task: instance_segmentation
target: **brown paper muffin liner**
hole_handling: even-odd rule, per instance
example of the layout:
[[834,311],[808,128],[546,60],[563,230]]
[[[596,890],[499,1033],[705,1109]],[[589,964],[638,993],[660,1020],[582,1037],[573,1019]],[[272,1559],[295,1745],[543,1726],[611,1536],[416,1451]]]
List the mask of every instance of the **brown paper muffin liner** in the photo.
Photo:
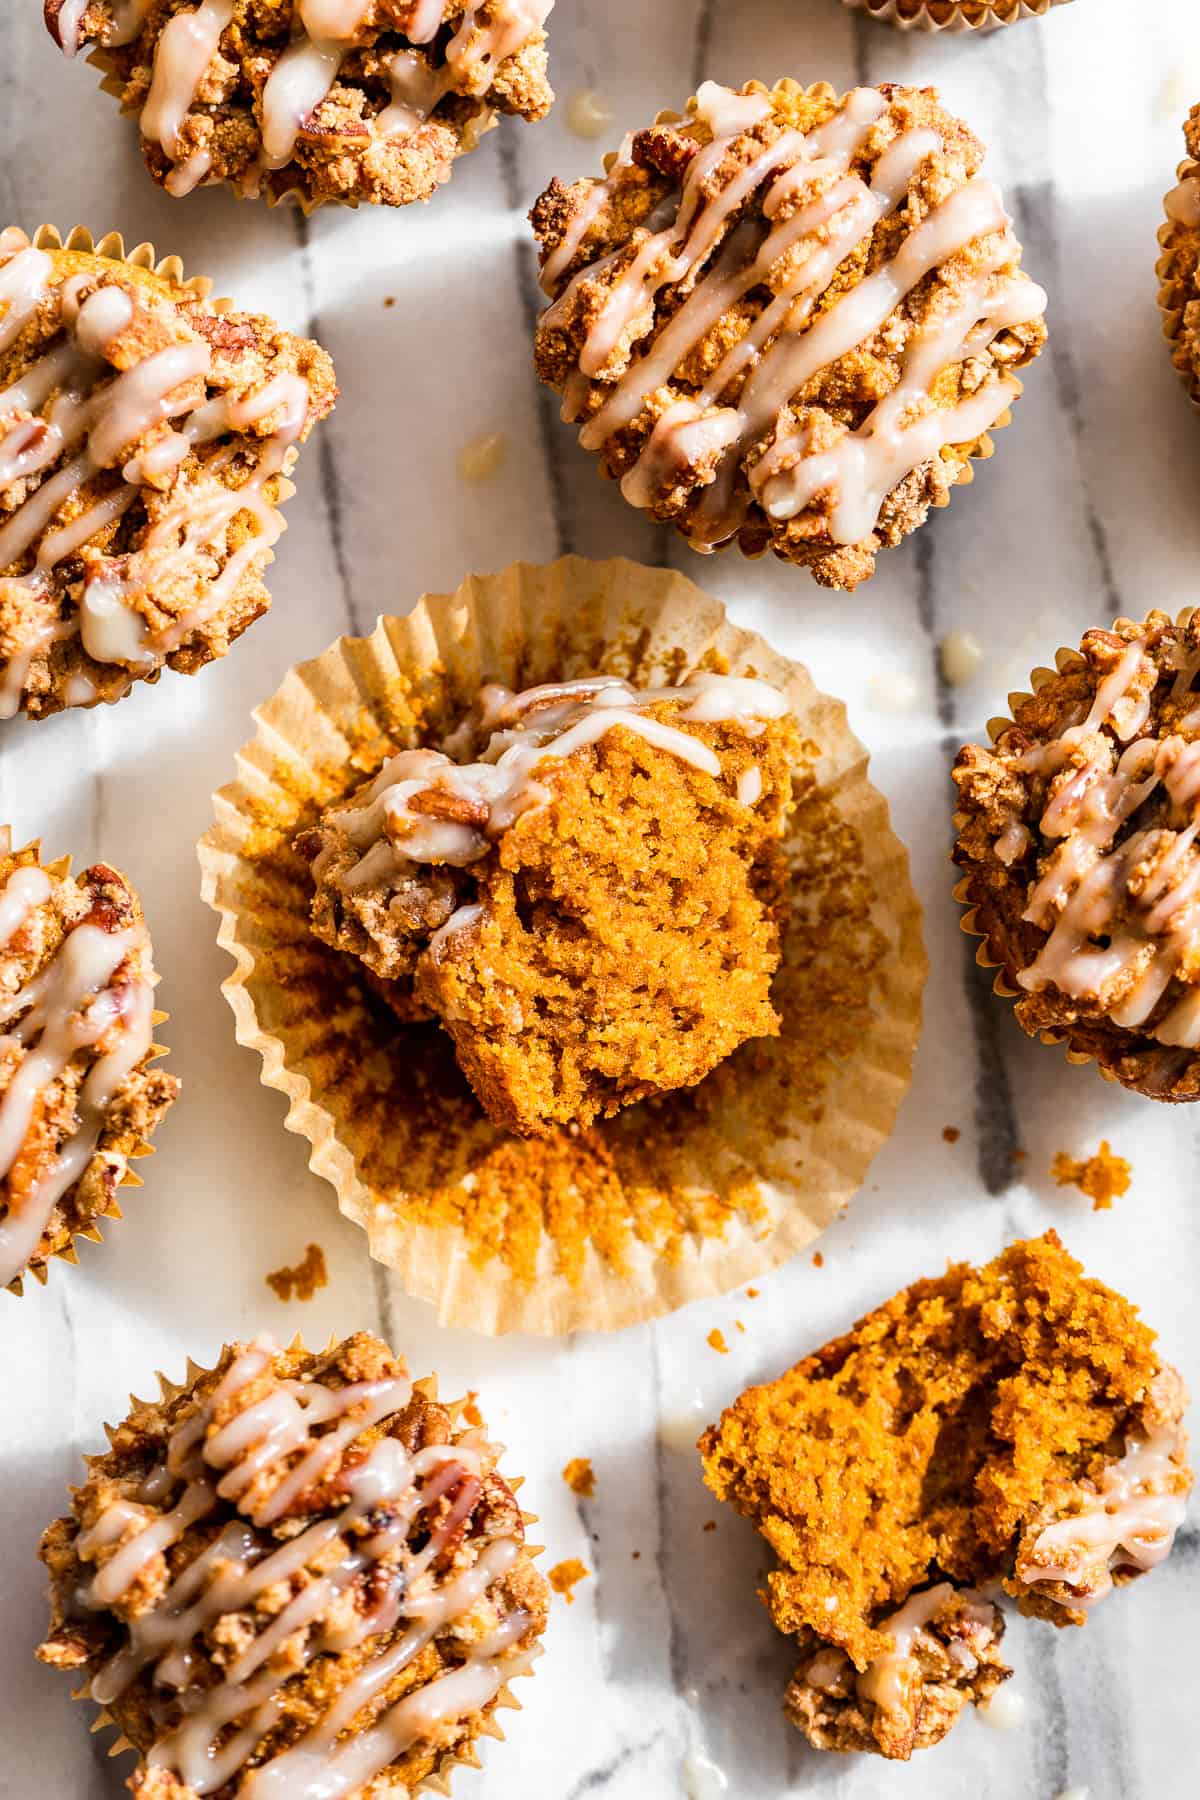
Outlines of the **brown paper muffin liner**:
[[1052,7],[1068,3],[1068,0],[843,0],[844,5],[867,13],[871,18],[901,30],[966,32],[973,31],[987,32],[1028,19],[1045,17]]
[[[1023,991],[1016,982],[1017,968],[1006,955],[1000,939],[979,924],[980,895],[975,891],[973,877],[967,874],[956,883],[952,891],[954,899],[966,908],[959,922],[961,932],[980,940],[975,957],[976,964],[983,969],[996,970],[992,991],[1001,998],[1014,1001],[1022,997]],[[1054,667],[1037,666],[1030,673],[1030,690],[1015,690],[1006,697],[1011,714],[992,717],[985,722],[989,741],[994,744],[1014,723],[1013,714],[1049,681],[1084,661],[1077,647],[1061,647],[1055,652]],[[1067,1063],[1081,1067],[1095,1061],[1091,1054],[1071,1048],[1066,1034],[1051,1030],[1038,1032],[1038,1041],[1048,1046],[1064,1046]],[[952,814],[955,832],[959,834],[967,822],[966,815],[957,810]],[[1117,1074],[1100,1062],[1097,1070],[1106,1081],[1118,1082]],[[1196,609],[1188,607],[1176,616],[1176,624],[1183,625]],[[1112,629],[1137,622],[1123,615],[1114,622]]]
[[[418,1784],[413,1792],[450,1796],[453,1771],[457,1767],[481,1768],[481,1763],[474,1740],[458,1753],[444,1752],[435,1771]],[[209,1367],[187,1358],[185,1380],[179,1383],[157,1370],[158,1402],[145,1402],[130,1394],[130,1407],[158,1403],[168,1403],[186,1393],[200,1379],[215,1372],[215,1366]],[[126,1754],[138,1754],[136,1746],[120,1729],[110,1710],[105,1705],[92,1719],[88,1728],[93,1735],[109,1729],[118,1729],[118,1735],[105,1749],[110,1759]],[[522,1711],[521,1703],[506,1682],[493,1701],[494,1712],[487,1714],[478,1729],[478,1736],[504,1742],[504,1732],[494,1713],[502,1709]],[[432,1401],[438,1400],[438,1376],[434,1374],[412,1383]],[[466,1396],[444,1403],[456,1427],[470,1398]],[[301,1334],[297,1333],[285,1347],[288,1351],[311,1354]],[[72,1691],[72,1700],[90,1701],[89,1682]],[[520,1518],[525,1529],[540,1522],[538,1515],[521,1510]],[[545,1546],[525,1544],[526,1553],[534,1560],[544,1554]],[[510,1489],[517,1494],[524,1484],[524,1476],[505,1478]],[[531,1679],[536,1670],[530,1669],[512,1679]],[[117,1428],[105,1423],[104,1432],[111,1440]],[[325,1349],[331,1349],[338,1339],[332,1335]],[[89,1465],[96,1459],[85,1455],[84,1462]]]
[[[121,1220],[124,1216],[117,1199],[118,1189],[144,1186],[142,1179],[128,1164],[155,1154],[154,1145],[139,1138],[129,1151],[108,1153],[121,1171],[108,1204],[93,1221],[73,1234],[67,1244],[52,1252],[46,1261],[31,1265],[9,1283],[5,1291],[17,1297],[23,1297],[25,1277],[31,1275],[43,1287],[47,1282],[50,1263],[57,1258],[71,1265],[79,1263],[78,1246],[81,1241],[103,1242],[100,1220]],[[66,855],[48,864],[41,863],[40,842],[36,840],[18,849],[18,854],[32,852],[38,866],[54,879],[61,879],[70,874],[71,858]],[[169,1054],[168,1046],[152,1043],[146,1060],[147,1065]],[[9,854],[11,847],[11,829],[0,825],[0,853]],[[155,1008],[152,1025],[156,1028],[168,1021],[170,1014]]]
[[[1200,266],[1193,277],[1185,282],[1176,267],[1175,241],[1182,227],[1168,216],[1158,230],[1157,238],[1163,253],[1156,262],[1156,274],[1159,279],[1158,302],[1163,319],[1163,332],[1171,347],[1173,364],[1184,383],[1193,405],[1200,407],[1200,376],[1196,367],[1200,360],[1200,346],[1193,345],[1190,353],[1183,341],[1184,314],[1186,306],[1200,297]],[[1200,164],[1188,157],[1177,166],[1178,182],[1200,175]]]
[[[337,200],[326,197],[309,197],[297,189],[289,189],[278,195],[266,190],[254,195],[236,181],[200,184],[203,189],[224,188],[240,200],[262,200],[271,208],[283,205],[298,207],[306,219],[325,205],[343,206],[356,210],[362,202],[357,199]],[[101,74],[100,86],[102,91],[117,100],[121,113],[138,123],[141,109],[124,103],[123,94],[126,83],[110,53],[101,46],[90,51],[86,61]],[[483,137],[499,123],[499,112],[493,109],[482,113],[464,124],[462,146],[454,161],[475,151]]]
[[[204,897],[221,916],[219,940],[237,962],[224,984],[241,1042],[261,1053],[264,1081],[289,1097],[288,1127],[311,1141],[310,1166],[334,1185],[342,1211],[367,1231],[370,1251],[447,1322],[490,1333],[615,1328],[735,1286],[793,1255],[834,1219],[860,1185],[909,1085],[927,965],[906,858],[839,703],[819,693],[805,670],[727,620],[722,606],[679,574],[626,562],[570,559],[469,579],[452,595],[425,596],[408,618],[383,618],[370,638],[344,638],[294,671],[257,714],[257,736],[238,756],[238,779],[215,795],[216,825],[199,843]],[[290,843],[327,806],[364,781],[395,748],[449,729],[488,679],[515,687],[602,670],[644,686],[706,667],[760,675],[786,692],[808,742],[786,849],[796,880],[773,999],[784,1020],[781,1038],[749,1042],[695,1089],[643,1103],[591,1128],[529,1142],[505,1135],[487,1119],[456,1067],[449,1038],[435,1025],[399,1026],[366,992],[359,963],[321,945],[308,928],[311,877]]]

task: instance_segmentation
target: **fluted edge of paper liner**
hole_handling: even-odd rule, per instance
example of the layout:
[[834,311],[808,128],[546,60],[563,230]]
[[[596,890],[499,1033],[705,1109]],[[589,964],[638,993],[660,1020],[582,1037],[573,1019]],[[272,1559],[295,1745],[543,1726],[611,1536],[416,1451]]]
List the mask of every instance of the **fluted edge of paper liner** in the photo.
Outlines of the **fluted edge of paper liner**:
[[925,0],[915,14],[902,13],[898,0],[842,0],[847,7],[866,13],[874,22],[884,23],[902,31],[977,33],[985,34],[1027,20],[1045,17],[1054,6],[1067,4],[1069,0],[996,0],[993,6],[986,7],[961,0]]
[[[366,1231],[372,1256],[396,1270],[405,1291],[436,1306],[440,1321],[491,1334],[517,1330],[546,1334],[617,1328],[728,1290],[793,1256],[842,1212],[889,1133],[911,1080],[927,963],[906,851],[891,829],[886,801],[867,781],[867,753],[850,732],[842,703],[818,692],[806,670],[727,620],[723,606],[681,575],[617,559],[596,564],[569,556],[549,565],[515,564],[497,575],[469,577],[454,594],[425,595],[406,618],[382,617],[370,638],[341,638],[320,656],[293,669],[274,696],[255,711],[256,737],[237,755],[238,778],[213,796],[217,822],[199,843],[203,897],[219,915],[218,941],[236,964],[221,986],[235,1015],[237,1041],[261,1055],[263,1083],[288,1097],[287,1128],[311,1142],[310,1167],[334,1186],[342,1212]],[[255,869],[241,851],[252,839],[256,809],[273,794],[294,808],[295,781],[321,795],[320,762],[346,756],[365,725],[376,746],[388,736],[386,696],[400,689],[423,705],[431,692],[476,692],[483,678],[509,680],[519,650],[543,650],[533,678],[544,679],[551,654],[566,655],[573,629],[580,652],[637,644],[637,668],[620,667],[634,681],[663,676],[663,660],[693,669],[714,654],[736,672],[752,669],[787,693],[804,734],[820,745],[816,781],[858,837],[872,892],[871,921],[885,940],[865,1047],[830,1077],[820,1120],[781,1122],[772,1165],[756,1184],[771,1225],[762,1231],[738,1213],[720,1238],[688,1238],[675,1261],[634,1242],[627,1271],[618,1275],[589,1245],[582,1279],[574,1286],[550,1260],[545,1236],[536,1280],[523,1287],[498,1258],[480,1267],[460,1230],[398,1223],[396,1199],[364,1185],[353,1153],[303,1067],[290,1066],[288,1045],[260,1022],[251,983],[261,956],[270,950],[270,925],[255,925]],[[272,772],[285,771],[293,786],[290,797]]]

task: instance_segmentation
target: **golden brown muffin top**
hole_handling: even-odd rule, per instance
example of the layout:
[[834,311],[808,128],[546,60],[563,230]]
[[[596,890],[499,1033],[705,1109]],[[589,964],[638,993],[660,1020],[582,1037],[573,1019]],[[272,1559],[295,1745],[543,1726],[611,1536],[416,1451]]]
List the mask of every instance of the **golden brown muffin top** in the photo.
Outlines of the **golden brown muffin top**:
[[154,679],[165,664],[189,674],[217,656],[270,604],[261,576],[283,527],[278,505],[298,446],[337,398],[332,365],[319,345],[286,332],[268,317],[221,309],[195,287],[115,255],[35,244],[12,228],[0,240],[0,719],[22,709],[34,717],[124,696],[135,679]]
[[318,1768],[349,1800],[382,1775],[405,1792],[466,1754],[512,1677],[528,1671],[546,1616],[546,1589],[524,1546],[524,1520],[483,1431],[437,1400],[434,1382],[410,1383],[402,1360],[365,1332],[317,1355],[262,1339],[226,1348],[215,1368],[153,1403],[136,1402],[73,1496],[71,1514],[49,1527],[40,1551],[51,1573],[52,1622],[41,1660],[88,1675],[90,1695],[104,1704],[141,1755],[129,1787],[138,1800],[192,1800],[197,1790],[228,1800],[251,1784],[294,1793]]
[[555,0],[241,0],[84,0],[46,0],[47,28],[68,56],[94,44],[119,85],[124,110],[139,113],[144,156],[151,174],[175,196],[204,184],[228,182],[243,196],[296,194],[305,202],[405,204],[428,199],[500,111],[537,121],[554,101],[546,77],[545,21]]
[[178,1081],[148,1066],[153,1058],[153,988],[158,979],[137,896],[120,873],[101,863],[72,878],[60,868],[44,869],[34,848],[12,852],[8,827],[0,830],[0,1289],[43,1265],[106,1214],[116,1214],[115,1193],[128,1164],[178,1094]]
[[552,182],[531,213],[550,305],[538,324],[535,355],[540,378],[564,394],[564,416],[579,421],[582,445],[599,452],[631,502],[674,524],[699,549],[736,541],[750,554],[769,548],[834,587],[852,587],[873,571],[876,550],[912,531],[959,480],[1021,388],[1013,373],[1041,350],[1045,295],[1019,273],[1020,251],[998,192],[981,176],[982,146],[929,88],[859,88],[839,99],[830,87],[729,90],[707,82],[683,120],[666,120],[627,138],[602,181]]

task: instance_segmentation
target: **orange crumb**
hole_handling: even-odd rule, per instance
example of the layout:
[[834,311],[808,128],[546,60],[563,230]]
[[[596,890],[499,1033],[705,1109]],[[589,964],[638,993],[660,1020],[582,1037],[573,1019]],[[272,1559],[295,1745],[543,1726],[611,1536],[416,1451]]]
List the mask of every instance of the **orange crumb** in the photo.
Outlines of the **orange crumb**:
[[477,1404],[478,1394],[476,1390],[469,1390],[462,1406],[462,1415],[468,1424],[474,1427],[482,1427],[485,1422]]
[[759,1295],[759,1290],[753,1286],[746,1289],[745,1297],[749,1299],[756,1299]]
[[824,1260],[823,1253],[818,1251],[813,1253],[812,1262],[814,1267],[821,1269],[824,1265]]
[[1113,1199],[1125,1195],[1130,1185],[1132,1172],[1130,1163],[1122,1157],[1113,1154],[1108,1140],[1102,1140],[1097,1153],[1082,1161],[1060,1151],[1053,1160],[1051,1171],[1058,1186],[1073,1185],[1093,1201],[1093,1210],[1111,1210]]
[[548,1578],[554,1591],[564,1597],[568,1604],[572,1604],[574,1599],[573,1589],[579,1582],[590,1577],[590,1572],[579,1559],[573,1558],[562,1561],[549,1570]]
[[948,1125],[943,1128],[942,1137],[947,1144],[953,1144],[959,1141],[961,1134],[960,1129],[952,1125]]
[[300,1301],[310,1301],[317,1290],[328,1284],[328,1274],[324,1252],[318,1244],[309,1243],[302,1262],[293,1267],[284,1266],[267,1274],[265,1279],[280,1301],[286,1302],[294,1298]]
[[595,1478],[590,1458],[578,1457],[570,1460],[562,1471],[562,1478],[575,1494],[583,1498],[593,1498],[595,1491]]
[[713,1350],[722,1354],[728,1354],[728,1346],[722,1331],[718,1328],[714,1327],[709,1333],[706,1341]]
[[746,1329],[744,1323],[740,1320],[735,1320],[734,1322],[736,1327],[739,1332],[745,1333]]
[[703,1527],[703,1531],[707,1533],[715,1531],[717,1527],[715,1521],[707,1521]]
[[1012,1160],[1015,1162],[1021,1162],[1026,1160],[1027,1152],[1022,1149],[1015,1149],[1012,1153]]
[[394,296],[388,296],[384,298],[383,304],[385,308],[395,307],[396,301]]

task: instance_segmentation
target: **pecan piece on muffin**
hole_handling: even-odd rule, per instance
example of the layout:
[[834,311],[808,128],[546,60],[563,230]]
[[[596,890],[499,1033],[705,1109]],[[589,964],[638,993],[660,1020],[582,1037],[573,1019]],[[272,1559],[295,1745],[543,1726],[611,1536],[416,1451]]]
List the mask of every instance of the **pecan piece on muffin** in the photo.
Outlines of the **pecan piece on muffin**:
[[72,1495],[71,1511],[46,1531],[40,1551],[51,1577],[51,1624],[39,1658],[85,1677],[84,1694],[100,1702],[139,1756],[128,1786],[138,1800],[234,1795],[410,1793],[472,1759],[479,1735],[499,1735],[492,1717],[512,1678],[530,1672],[547,1616],[547,1590],[525,1543],[525,1520],[482,1427],[465,1425],[461,1405],[441,1404],[432,1378],[412,1384],[402,1361],[371,1335],[360,1332],[318,1355],[263,1339],[227,1347],[211,1373],[192,1368],[189,1384],[148,1403],[137,1400]]
[[797,1641],[803,1657],[785,1700],[789,1716],[818,1749],[872,1751],[899,1760],[942,1739],[969,1703],[985,1702],[1010,1673],[997,1654],[1003,1629],[996,1584],[1016,1600],[1020,1611],[1062,1626],[1085,1624],[1090,1605],[1165,1560],[1184,1516],[1193,1477],[1186,1459],[1184,1385],[1129,1301],[1089,1277],[1052,1233],[1013,1245],[983,1268],[954,1264],[943,1277],[916,1282],[773,1382],[747,1390],[700,1440],[707,1484],[759,1529],[778,1559],[762,1594],[777,1628]]
[[101,1219],[120,1216],[116,1190],[129,1176],[129,1159],[146,1152],[149,1137],[178,1095],[178,1080],[149,1065],[162,1052],[153,1042],[153,989],[158,980],[138,898],[123,876],[101,863],[72,878],[60,865],[43,867],[35,847],[12,851],[10,829],[0,827],[0,1287],[17,1285],[26,1271],[42,1278],[51,1256],[72,1257],[77,1236],[97,1237]]
[[271,605],[263,574],[285,525],[279,510],[299,446],[337,398],[332,363],[318,344],[296,337],[265,316],[223,310],[165,264],[158,270],[128,258],[108,239],[96,250],[8,229],[0,242],[0,720],[23,710],[33,718],[122,698],[137,680],[155,680],[165,665],[190,675],[221,655]]
[[1043,347],[1045,293],[1020,273],[1020,250],[998,190],[979,173],[984,150],[965,125],[944,110],[934,90],[882,85],[837,96],[830,87],[729,90],[706,82],[684,118],[629,135],[601,180],[550,183],[531,213],[550,305],[537,323],[535,357],[539,377],[563,396],[563,412],[630,502],[673,526],[702,552],[731,544],[807,567],[822,585],[850,590],[874,571],[877,550],[897,544],[972,475],[972,458],[990,455],[989,430],[1004,422],[1021,386],[1015,374]]

